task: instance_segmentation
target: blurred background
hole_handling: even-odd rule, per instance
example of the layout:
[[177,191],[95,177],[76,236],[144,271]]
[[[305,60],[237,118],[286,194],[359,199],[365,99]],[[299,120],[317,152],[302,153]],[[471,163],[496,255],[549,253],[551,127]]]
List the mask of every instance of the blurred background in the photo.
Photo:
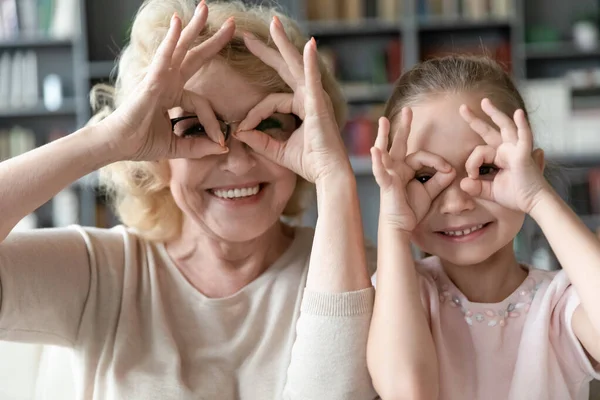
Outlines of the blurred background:
[[[278,6],[299,21],[307,34],[317,39],[320,51],[342,84],[350,107],[350,119],[342,131],[359,183],[361,202],[367,236],[375,243],[379,198],[368,155],[376,130],[376,123],[394,82],[402,72],[421,60],[454,52],[487,54],[500,61],[516,80],[527,100],[538,145],[545,150],[552,167],[548,169],[548,178],[595,232],[600,225],[600,0],[372,0],[265,0],[257,2]],[[114,82],[116,57],[126,42],[132,19],[142,0],[0,0],[0,159],[6,159],[69,133],[84,125],[91,115],[88,92],[96,82]],[[18,228],[63,226],[75,223],[108,227],[118,223],[97,188],[96,175],[92,174],[71,186],[22,222]],[[515,245],[522,259],[548,269],[559,267],[536,225],[528,221]],[[306,216],[305,223],[312,224],[315,220],[314,210]]]
[[[600,0],[278,0],[277,5],[299,21],[307,34],[317,39],[320,51],[342,84],[352,113],[342,132],[357,178],[366,235],[376,243],[379,192],[372,174],[368,154],[376,132],[376,123],[394,82],[402,72],[423,59],[454,52],[487,54],[499,60],[514,77],[526,99],[538,145],[545,149],[549,161],[548,178],[592,230],[600,234],[600,48],[599,42]],[[88,94],[91,87],[98,82],[113,83],[115,74],[115,59],[126,42],[132,19],[142,0],[0,0],[0,160],[12,157],[72,132],[86,123],[91,115]],[[91,174],[72,185],[20,223],[17,229],[64,226],[75,223],[109,228],[118,223],[98,188],[96,174]],[[15,343],[0,352],[7,365],[0,365],[0,399],[47,398],[32,382],[31,371],[44,370],[45,383],[65,392],[70,386],[56,361],[38,348],[28,347],[15,351]],[[528,219],[515,244],[520,258],[541,268],[556,269],[559,265],[537,226]],[[305,218],[305,223],[314,224],[316,217],[314,209]]]

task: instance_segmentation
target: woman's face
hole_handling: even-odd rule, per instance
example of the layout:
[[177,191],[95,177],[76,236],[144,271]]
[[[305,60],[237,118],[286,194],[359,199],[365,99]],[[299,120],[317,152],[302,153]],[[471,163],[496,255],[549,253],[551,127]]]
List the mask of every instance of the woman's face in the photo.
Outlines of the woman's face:
[[[255,153],[244,144],[230,135],[227,144],[229,150],[227,154],[210,156],[199,159],[175,159],[169,161],[171,171],[170,188],[175,202],[183,212],[184,226],[198,227],[208,234],[229,242],[239,242],[256,238],[265,232],[278,221],[295,188],[297,177],[292,171],[278,165]],[[215,59],[203,67],[186,85],[185,89],[201,96],[208,101],[217,118],[223,121],[242,121],[253,107],[267,95],[249,84],[222,60]],[[273,135],[284,137],[295,129],[295,118],[290,115],[274,115],[272,119],[265,120],[258,128]],[[179,133],[194,134],[194,119],[181,121],[185,129],[175,129]],[[176,108],[169,111],[170,118],[191,115],[195,113]],[[236,122],[230,128],[232,132],[238,127]]]

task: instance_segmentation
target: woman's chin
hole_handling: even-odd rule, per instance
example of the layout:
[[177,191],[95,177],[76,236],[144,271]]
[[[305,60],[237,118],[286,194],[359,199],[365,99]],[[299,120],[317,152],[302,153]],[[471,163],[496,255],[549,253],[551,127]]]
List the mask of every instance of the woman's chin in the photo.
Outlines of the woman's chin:
[[278,219],[270,223],[263,221],[247,222],[241,223],[241,221],[232,221],[228,224],[220,224],[217,226],[212,227],[208,226],[209,230],[216,236],[227,242],[237,243],[255,240],[265,234],[274,224],[278,222]]

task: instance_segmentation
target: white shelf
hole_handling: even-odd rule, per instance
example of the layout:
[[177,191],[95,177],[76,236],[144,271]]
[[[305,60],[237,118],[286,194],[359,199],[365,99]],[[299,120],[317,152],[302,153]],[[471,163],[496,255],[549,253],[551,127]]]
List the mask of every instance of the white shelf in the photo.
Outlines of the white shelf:
[[72,98],[64,98],[61,106],[56,110],[48,110],[42,103],[29,107],[14,108],[0,109],[0,118],[36,117],[51,116],[68,116],[76,114],[76,101]]
[[400,21],[391,21],[374,18],[367,18],[353,21],[339,20],[321,20],[306,21],[303,26],[308,34],[320,38],[330,36],[336,36],[341,37],[363,35],[387,35],[391,34],[400,35],[402,30]]
[[60,39],[49,37],[37,36],[39,37],[20,37],[9,39],[0,39],[0,49],[39,48],[70,48],[73,44],[73,40],[69,39]]
[[528,44],[524,46],[525,57],[529,60],[539,60],[545,62],[555,60],[590,59],[600,58],[600,47],[587,51],[582,50],[576,47],[574,43],[570,42],[552,42],[550,43],[540,43]]
[[429,17],[418,20],[418,29],[423,32],[442,31],[442,32],[451,31],[485,30],[494,29],[501,29],[510,28],[514,23],[513,19],[509,18],[502,19],[496,18],[472,19],[460,17],[456,18],[440,17]]
[[385,103],[392,94],[393,86],[392,84],[380,84],[358,83],[342,83],[342,88],[344,95],[349,103]]

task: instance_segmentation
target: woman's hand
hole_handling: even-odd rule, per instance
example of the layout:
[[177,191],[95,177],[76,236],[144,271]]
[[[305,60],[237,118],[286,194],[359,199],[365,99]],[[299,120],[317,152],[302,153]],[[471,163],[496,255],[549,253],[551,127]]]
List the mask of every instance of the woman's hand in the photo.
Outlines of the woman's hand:
[[[145,160],[150,161],[168,158],[198,158],[211,154],[218,154],[226,152],[222,133],[213,111],[205,99],[184,89],[184,85],[206,61],[215,56],[231,39],[235,30],[234,20],[228,20],[213,37],[196,47],[190,50],[191,45],[204,27],[208,16],[208,7],[201,1],[190,23],[181,31],[182,22],[177,15],[173,16],[166,36],[158,48],[146,75],[133,92],[112,114],[100,123],[119,157],[126,160]],[[168,110],[175,107],[182,107],[185,111],[196,113],[208,133],[208,138],[184,138],[176,136],[172,131]]]
[[386,223],[410,234],[428,211],[433,200],[451,183],[455,176],[455,171],[444,159],[437,155],[423,151],[418,151],[407,156],[407,141],[410,131],[412,119],[412,112],[410,108],[404,108],[401,113],[400,128],[394,138],[391,148],[388,153],[388,147],[390,124],[386,117],[382,117],[379,121],[379,127],[375,146],[371,148],[374,175],[380,188],[380,223]]
[[[247,144],[256,152],[293,171],[308,181],[314,183],[326,177],[342,174],[353,175],[335,118],[331,101],[322,86],[315,40],[309,40],[304,49],[304,55],[300,54],[294,45],[289,40],[279,19],[274,17],[270,29],[271,35],[279,51],[270,48],[261,41],[248,35],[244,39],[249,50],[268,65],[274,68],[293,91],[293,93],[278,93],[269,95],[251,110],[242,122],[234,136]],[[303,122],[287,141],[279,141],[262,132],[254,129],[261,121],[275,112],[293,114],[299,117]]]
[[466,162],[466,170],[469,176],[461,181],[461,188],[471,195],[493,201],[507,208],[529,213],[545,191],[551,190],[549,185],[543,176],[541,168],[532,157],[533,145],[532,132],[522,109],[516,110],[512,119],[493,105],[489,99],[482,99],[481,108],[500,129],[500,132],[486,122],[479,118],[465,105],[460,106],[460,113],[464,120],[482,137],[486,144],[476,147]]

